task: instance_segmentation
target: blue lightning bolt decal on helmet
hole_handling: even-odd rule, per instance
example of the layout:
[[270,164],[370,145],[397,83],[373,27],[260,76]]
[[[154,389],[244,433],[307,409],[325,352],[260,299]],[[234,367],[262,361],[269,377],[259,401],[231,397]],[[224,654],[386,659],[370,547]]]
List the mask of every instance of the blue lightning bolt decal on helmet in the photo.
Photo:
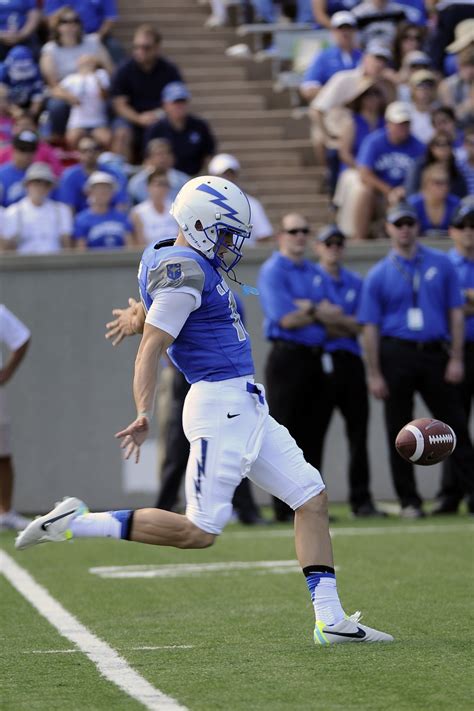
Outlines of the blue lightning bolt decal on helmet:
[[190,246],[199,251],[217,267],[226,272],[233,270],[242,257],[242,246],[251,233],[251,212],[249,202],[244,192],[232,182],[216,176],[205,176],[192,179],[186,183],[178,194],[169,212],[176,220]]

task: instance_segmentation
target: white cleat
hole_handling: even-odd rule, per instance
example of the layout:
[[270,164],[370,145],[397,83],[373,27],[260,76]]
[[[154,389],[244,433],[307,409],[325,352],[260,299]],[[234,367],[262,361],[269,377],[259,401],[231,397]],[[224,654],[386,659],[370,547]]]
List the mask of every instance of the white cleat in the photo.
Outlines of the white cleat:
[[391,635],[360,624],[361,613],[357,612],[350,616],[335,625],[329,626],[322,622],[316,622],[314,633],[314,642],[318,645],[325,645],[341,643],[358,642],[391,642],[395,640]]
[[71,497],[66,497],[62,501],[57,503],[54,509],[44,516],[38,517],[29,524],[17,537],[15,543],[16,549],[21,550],[40,543],[51,542],[59,542],[72,539],[72,533],[69,527],[72,520],[76,517],[89,512],[86,504],[77,498]]

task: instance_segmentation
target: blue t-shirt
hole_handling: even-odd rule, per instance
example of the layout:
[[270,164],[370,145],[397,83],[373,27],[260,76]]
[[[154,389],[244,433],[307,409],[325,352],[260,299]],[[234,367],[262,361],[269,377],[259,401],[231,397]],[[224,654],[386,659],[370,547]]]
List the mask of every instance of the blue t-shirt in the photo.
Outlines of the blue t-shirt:
[[408,197],[408,202],[413,206],[417,213],[418,219],[420,226],[420,234],[424,235],[429,232],[447,232],[453,215],[460,200],[457,196],[450,194],[447,195],[445,203],[445,211],[440,223],[436,225],[432,223],[426,211],[425,200],[422,193],[417,193]]
[[428,19],[425,0],[396,0],[397,3],[404,6],[407,16],[408,22],[419,25],[426,26]]
[[[365,138],[372,133],[384,127],[385,123],[383,116],[379,117],[376,127],[372,127],[362,115],[358,113],[353,113],[354,129],[354,139],[352,147],[352,155],[357,156],[361,145]],[[340,172],[346,169],[347,165],[344,163],[340,163],[339,168]]]
[[42,98],[44,91],[44,84],[38,67],[29,48],[18,44],[9,51],[5,60],[0,66],[0,83],[7,84],[9,91],[9,99],[13,104],[24,107],[28,106],[33,99],[38,99]]
[[[316,268],[326,282],[328,297],[330,302],[341,307],[344,314],[355,317],[357,313],[360,301],[363,281],[360,275],[341,267],[337,278],[331,275],[318,265]],[[361,349],[356,336],[348,337],[328,338],[324,347],[327,352],[332,352],[340,350],[348,351],[356,355],[361,355]]]
[[388,139],[386,127],[370,133],[363,141],[357,156],[357,164],[371,169],[377,177],[393,187],[396,187],[404,183],[408,170],[416,158],[425,154],[426,146],[414,137],[410,135],[408,139],[399,145],[392,144]]
[[111,209],[107,212],[102,214],[94,213],[91,209],[87,209],[79,213],[75,218],[73,234],[74,239],[85,238],[87,241],[87,247],[103,249],[124,247],[126,243],[126,233],[132,232],[133,228],[127,216],[123,213],[115,209]]
[[295,299],[309,299],[316,303],[328,297],[325,282],[320,273],[316,271],[313,263],[308,260],[304,260],[300,263],[296,263],[284,256],[278,252],[274,252],[272,256],[263,264],[259,274],[258,285],[261,304],[265,316],[264,325],[264,332],[267,339],[272,340],[283,340],[308,346],[322,346],[326,337],[325,328],[320,324],[316,323],[296,329],[285,329],[280,326],[280,320],[287,314],[297,310]]
[[7,207],[23,198],[26,193],[23,181],[26,171],[26,170],[17,168],[11,161],[0,166],[0,203],[3,207]]
[[61,8],[67,5],[72,8],[79,16],[82,22],[85,34],[97,32],[106,19],[116,19],[118,16],[116,2],[115,0],[45,0],[43,11],[46,16],[51,15]]
[[[474,261],[467,258],[462,255],[454,248],[448,252],[448,257],[454,266],[460,281],[461,287],[463,290],[470,289],[474,289]],[[465,342],[474,342],[474,316],[466,316],[465,321]]]
[[[88,175],[81,164],[77,164],[66,169],[61,176],[58,186],[58,200],[67,204],[77,213],[81,212],[88,207],[87,197],[84,187],[89,176]],[[119,174],[117,169],[113,169],[108,165],[100,165],[100,170],[113,176],[118,185],[118,190],[114,195],[112,201],[112,205],[123,204],[129,204],[128,195],[126,187],[126,177]]]
[[173,363],[184,375],[189,383],[201,381],[219,381],[254,374],[250,340],[241,320],[234,295],[217,269],[201,254],[189,247],[175,246],[157,248],[150,246],[143,253],[138,274],[140,294],[145,310],[149,309],[157,292],[161,289],[182,288],[200,297],[200,306],[191,313],[178,336],[167,351]]
[[[323,86],[336,72],[343,70],[354,69],[358,64],[363,52],[359,49],[353,49],[351,53],[343,53],[339,47],[335,46],[331,46],[318,53],[311,64],[307,69],[303,77],[303,82],[317,82]],[[345,56],[351,60],[348,62],[343,61]]]
[[[458,277],[452,263],[446,255],[440,251],[419,245],[414,257],[409,260],[403,258],[393,250],[370,270],[364,282],[358,316],[360,323],[377,325],[382,336],[392,337],[423,342],[438,340],[449,340],[449,309],[463,306],[464,301]],[[420,329],[409,328],[408,311],[415,307],[420,308],[423,314],[423,323]],[[415,282],[419,280],[419,288],[416,296]]]
[[27,15],[30,11],[37,8],[37,4],[36,0],[2,0],[0,4],[0,31],[7,31],[5,30],[17,31],[23,27],[26,21]]

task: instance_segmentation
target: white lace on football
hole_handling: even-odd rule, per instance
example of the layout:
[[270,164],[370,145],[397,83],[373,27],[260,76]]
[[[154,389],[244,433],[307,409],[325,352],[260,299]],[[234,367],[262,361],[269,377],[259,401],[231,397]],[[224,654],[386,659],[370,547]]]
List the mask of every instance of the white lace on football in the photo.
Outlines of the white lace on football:
[[428,435],[429,443],[431,444],[448,443],[452,443],[453,441],[453,435],[449,433],[449,434]]

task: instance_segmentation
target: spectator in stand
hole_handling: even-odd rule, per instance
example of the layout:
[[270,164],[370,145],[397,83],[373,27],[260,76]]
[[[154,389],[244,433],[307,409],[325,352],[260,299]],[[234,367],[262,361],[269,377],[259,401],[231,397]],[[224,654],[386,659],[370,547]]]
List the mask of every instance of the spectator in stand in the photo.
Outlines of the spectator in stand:
[[413,52],[422,50],[425,36],[424,28],[409,22],[403,22],[398,25],[393,44],[394,67],[396,71],[400,70],[407,55]]
[[[87,208],[87,196],[85,190],[86,183],[89,177],[99,169],[98,161],[100,152],[100,147],[93,137],[87,136],[81,139],[78,146],[80,162],[76,165],[67,168],[62,175],[58,187],[58,199],[70,206],[74,213],[78,213]],[[100,165],[100,171],[110,174],[119,187],[113,194],[112,205],[121,210],[125,210],[128,206],[127,181],[126,176],[118,174],[117,169],[106,165]]]
[[14,121],[12,117],[11,107],[9,99],[9,88],[4,84],[0,83],[0,152],[4,146],[11,146],[11,141],[12,141]]
[[85,54],[95,56],[101,67],[111,74],[113,67],[110,57],[97,35],[84,35],[79,15],[67,6],[57,12],[52,23],[52,40],[46,43],[42,48],[40,62],[40,69],[48,86],[51,97],[47,103],[49,130],[51,136],[50,140],[60,142],[65,132],[71,105],[62,98],[56,92],[62,79],[78,71],[78,63],[81,56]]
[[0,4],[0,60],[4,60],[10,49],[17,44],[25,45],[32,50],[36,55],[39,47],[37,31],[41,16],[40,10],[38,9],[36,0],[3,0]]
[[437,71],[443,72],[445,56],[445,51],[448,51],[448,46],[455,38],[457,42],[463,33],[467,31],[467,26],[462,23],[466,20],[472,20],[473,15],[472,0],[445,0],[437,3],[436,12],[436,26],[430,38],[429,47],[429,53],[433,60],[433,65]]
[[351,11],[361,0],[311,0],[313,17],[318,25],[331,30],[331,20],[334,14],[343,11]]
[[[260,201],[247,193],[246,194],[250,204],[252,219],[252,233],[247,246],[252,247],[263,244],[273,239],[273,228]],[[209,163],[208,169],[209,175],[215,175],[239,184],[240,163],[235,156],[223,153],[213,157]]]
[[331,18],[331,24],[333,44],[325,49],[317,52],[305,73],[299,88],[301,96],[309,103],[314,99],[323,85],[336,73],[342,70],[355,69],[361,59],[362,53],[356,43],[356,20],[350,12],[337,12]]
[[38,135],[32,131],[22,130],[13,140],[13,152],[11,160],[0,166],[0,205],[7,207],[25,196],[25,189],[23,181],[27,170],[33,162],[38,145]]
[[456,73],[444,79],[439,86],[439,99],[445,105],[451,106],[454,110],[457,120],[463,124],[474,121],[474,19],[464,21],[456,28],[457,40],[446,48],[449,53],[456,54],[458,69]]
[[401,67],[397,73],[396,80],[398,85],[397,96],[398,100],[408,102],[410,102],[411,98],[410,77],[419,70],[426,70],[430,69],[431,61],[429,57],[425,52],[419,51],[413,51],[407,53],[405,56]]
[[447,236],[449,226],[453,215],[460,201],[458,197],[449,192],[450,179],[447,167],[439,163],[433,163],[424,169],[422,175],[421,192],[410,196],[407,201],[416,211],[421,236],[432,237]]
[[33,163],[26,172],[24,180],[26,196],[8,207],[4,213],[2,230],[0,243],[3,248],[13,249],[22,254],[40,254],[56,252],[71,245],[70,239],[72,232],[72,215],[68,205],[50,199],[50,195],[55,183],[55,177],[48,164],[44,163]]
[[[396,3],[403,6],[409,22],[416,26],[426,26],[428,21],[428,9],[426,0],[396,0]],[[428,0],[429,4],[430,0]]]
[[459,160],[458,166],[463,176],[466,183],[467,191],[467,195],[474,195],[474,123],[465,128],[464,137],[463,148],[465,152],[465,157],[460,159]]
[[441,132],[447,133],[453,143],[453,147],[457,154],[463,143],[463,133],[462,129],[458,127],[454,111],[451,107],[445,106],[440,106],[432,111],[432,123],[436,133]]
[[172,82],[163,88],[162,99],[164,115],[145,132],[144,145],[154,138],[164,138],[169,141],[175,157],[175,168],[191,176],[199,174],[207,164],[210,158],[215,152],[216,142],[210,127],[206,121],[190,113],[189,108],[190,93],[185,84],[181,82]]
[[444,166],[447,170],[450,177],[450,185],[449,192],[461,198],[467,194],[467,187],[466,182],[461,170],[456,163],[455,155],[453,151],[453,143],[452,136],[444,131],[437,131],[428,144],[423,154],[419,157],[409,166],[405,180],[405,195],[411,195],[420,191],[421,183],[421,176],[424,169],[428,166],[434,163],[438,163]]
[[63,78],[56,89],[56,98],[62,98],[71,105],[66,131],[66,141],[71,148],[77,148],[80,139],[87,135],[92,135],[95,140],[105,148],[108,148],[111,141],[111,132],[107,125],[108,121],[106,101],[110,84],[109,76],[105,70],[99,66],[96,56],[84,54],[78,59],[78,71]]
[[[57,149],[39,138],[36,150],[33,157],[33,162],[40,162],[47,163],[57,177],[61,174],[63,168],[58,156]],[[28,111],[23,111],[15,116],[13,127],[13,137],[24,131],[28,131],[37,134],[37,122]],[[0,148],[0,164],[4,164],[12,159],[14,150],[12,143]]]
[[432,72],[428,70],[420,70],[413,73],[410,79],[411,95],[411,134],[416,138],[423,143],[428,143],[434,133],[434,128],[432,122],[432,113],[439,105],[436,98],[437,80],[436,75]]
[[404,183],[408,169],[413,161],[425,151],[425,146],[410,134],[411,107],[403,102],[392,102],[387,108],[385,114],[386,127],[373,132],[363,140],[357,158],[357,163],[359,174],[350,189],[353,197],[352,214],[346,209],[338,218],[338,224],[342,231],[358,240],[366,239],[369,235],[369,225],[373,216],[383,214],[387,204],[394,205],[405,197]]
[[18,45],[9,51],[0,69],[0,82],[6,85],[9,91],[9,99],[13,114],[17,113],[16,109],[30,111],[33,116],[37,117],[42,109],[45,96],[45,86],[37,64],[30,49],[22,45]]
[[21,530],[30,521],[19,514],[12,508],[12,501],[14,478],[14,473],[12,457],[11,428],[10,418],[5,386],[11,379],[24,357],[29,346],[30,340],[30,331],[4,304],[0,304],[0,341],[7,346],[10,352],[8,359],[3,365],[0,351],[0,530]]
[[362,45],[366,47],[372,39],[384,44],[390,48],[393,44],[396,34],[398,24],[409,19],[409,14],[406,6],[389,0],[365,0],[352,9],[352,11],[357,20],[360,32]]
[[137,172],[129,181],[128,186],[128,191],[131,198],[134,203],[139,203],[144,201],[148,198],[147,179],[149,174],[156,169],[162,169],[166,171],[167,177],[169,184],[169,195],[173,200],[183,185],[189,180],[190,176],[174,168],[174,155],[169,141],[163,138],[157,138],[151,140],[146,146],[144,163],[142,169]]
[[158,243],[162,241],[177,238],[178,225],[169,212],[171,207],[170,188],[166,170],[156,169],[147,175],[147,181],[148,199],[132,208],[130,218],[138,241],[144,244]]
[[61,0],[45,0],[43,8],[43,12],[46,16],[50,25],[54,23],[55,14],[65,6],[72,8],[79,16],[83,25],[85,34],[93,34],[97,35],[108,51],[114,63],[119,64],[125,57],[125,53],[122,46],[111,33],[114,25],[118,17],[116,0],[68,0],[66,3]]
[[82,251],[89,249],[113,249],[127,247],[137,247],[144,244],[133,235],[133,227],[128,217],[123,213],[112,207],[113,195],[117,189],[117,185],[113,177],[107,172],[97,171],[90,175],[86,183],[86,189],[89,207],[75,216],[73,235],[76,247]]
[[139,155],[142,149],[144,130],[156,122],[161,106],[163,89],[169,83],[182,80],[180,71],[174,64],[160,56],[161,35],[150,25],[141,25],[134,33],[132,48],[132,57],[119,67],[113,77],[111,90],[114,111],[119,118],[115,121],[114,136],[114,152],[124,155],[132,163],[134,154]]

